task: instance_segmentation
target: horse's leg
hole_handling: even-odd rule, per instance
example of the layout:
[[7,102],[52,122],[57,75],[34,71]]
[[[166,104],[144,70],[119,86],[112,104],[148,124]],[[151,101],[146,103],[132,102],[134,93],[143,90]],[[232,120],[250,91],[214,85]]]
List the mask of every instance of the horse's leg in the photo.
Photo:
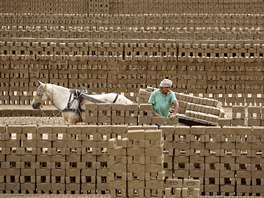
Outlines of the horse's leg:
[[75,113],[71,112],[69,112],[67,116],[68,119],[67,120],[70,126],[71,125],[75,125],[79,122],[80,118],[80,116]]

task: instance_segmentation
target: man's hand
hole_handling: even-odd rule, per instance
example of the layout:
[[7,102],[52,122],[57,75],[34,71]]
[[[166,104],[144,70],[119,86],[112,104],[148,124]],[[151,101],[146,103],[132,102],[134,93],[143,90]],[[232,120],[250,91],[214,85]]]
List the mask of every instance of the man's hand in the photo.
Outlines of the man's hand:
[[177,117],[176,113],[171,113],[169,117],[169,119],[173,119]]

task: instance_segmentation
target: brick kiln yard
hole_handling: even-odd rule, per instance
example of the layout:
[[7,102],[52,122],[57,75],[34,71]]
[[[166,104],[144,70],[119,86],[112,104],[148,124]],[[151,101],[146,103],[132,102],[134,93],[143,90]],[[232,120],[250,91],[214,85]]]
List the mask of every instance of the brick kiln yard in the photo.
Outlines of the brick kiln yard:
[[[113,197],[159,197],[196,198],[200,196],[217,197],[229,196],[246,197],[264,196],[264,135],[264,87],[263,83],[264,64],[264,4],[262,0],[83,0],[0,0],[0,176],[0,197],[109,197],[107,193]],[[147,104],[126,106],[103,104],[87,105],[85,112],[87,124],[81,123],[75,126],[65,125],[59,112],[50,106],[44,106],[43,111],[33,111],[29,105],[40,81],[63,86],[72,89],[83,87],[94,93],[123,93],[128,98],[135,102],[140,89],[143,102],[149,98],[148,87],[159,87],[160,80],[168,78],[173,81],[172,90],[177,91],[182,117],[178,116],[181,123],[185,118],[188,122],[177,124],[178,119],[172,120],[151,117],[151,105]],[[185,126],[190,123],[189,119],[199,121],[200,126]],[[156,123],[161,124],[161,130],[157,129]],[[218,103],[223,103],[224,113]],[[20,195],[11,195],[7,193],[20,193]]]

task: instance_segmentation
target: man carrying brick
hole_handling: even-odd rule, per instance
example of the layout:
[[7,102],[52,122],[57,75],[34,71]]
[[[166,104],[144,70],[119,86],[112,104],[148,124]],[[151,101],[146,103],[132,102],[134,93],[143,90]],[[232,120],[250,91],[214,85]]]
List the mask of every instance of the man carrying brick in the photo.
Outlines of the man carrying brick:
[[[168,79],[165,79],[161,81],[160,85],[160,89],[158,89],[153,92],[152,93],[149,99],[148,103],[152,104],[154,116],[169,118],[167,117],[172,118],[176,117],[176,112],[177,114],[179,105],[174,92],[173,93],[170,89],[172,85],[172,81]],[[174,112],[171,114],[169,113],[170,107],[173,105]]]

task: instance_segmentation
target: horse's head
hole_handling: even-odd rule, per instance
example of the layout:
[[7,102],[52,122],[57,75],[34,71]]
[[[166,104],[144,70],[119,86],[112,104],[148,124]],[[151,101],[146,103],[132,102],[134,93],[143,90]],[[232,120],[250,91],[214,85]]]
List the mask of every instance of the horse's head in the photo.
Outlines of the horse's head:
[[32,104],[33,109],[40,109],[40,106],[41,108],[43,102],[47,101],[49,98],[47,94],[47,85],[43,83],[42,84],[39,80],[40,85],[37,90],[37,92],[35,96],[34,97]]

